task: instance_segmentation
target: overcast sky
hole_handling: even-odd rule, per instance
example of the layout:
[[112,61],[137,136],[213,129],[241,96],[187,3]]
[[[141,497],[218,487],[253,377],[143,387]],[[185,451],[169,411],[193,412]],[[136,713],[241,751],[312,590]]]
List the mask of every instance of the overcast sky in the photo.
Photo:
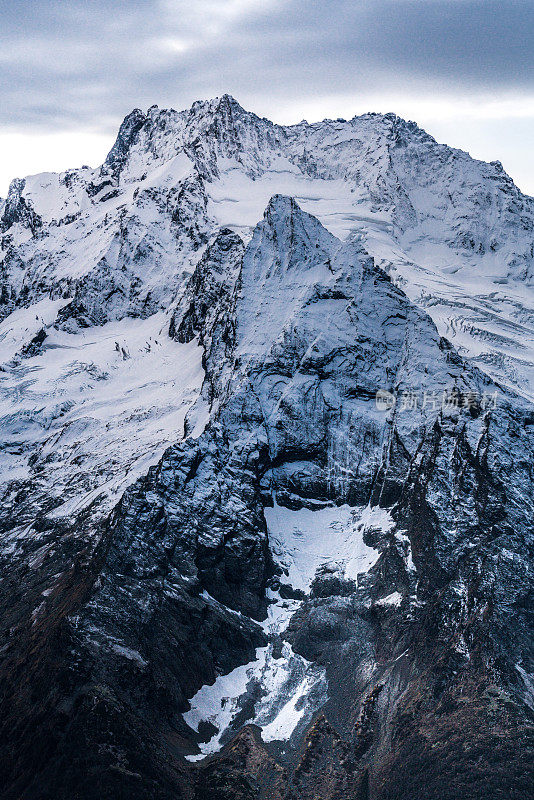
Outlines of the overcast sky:
[[230,92],[245,107],[281,123],[341,116],[347,118],[366,111],[391,111],[415,120],[439,140],[468,150],[474,157],[500,160],[522,190],[534,195],[534,0],[249,0],[5,0],[0,0],[0,195],[5,196],[10,178],[38,172],[101,162],[112,143],[121,120],[133,107],[147,108],[156,102],[160,107],[186,108],[194,101]]

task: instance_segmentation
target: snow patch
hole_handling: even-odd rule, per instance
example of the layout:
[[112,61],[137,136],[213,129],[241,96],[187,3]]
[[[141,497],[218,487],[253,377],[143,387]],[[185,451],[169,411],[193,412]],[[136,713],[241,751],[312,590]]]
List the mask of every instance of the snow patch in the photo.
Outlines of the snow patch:
[[274,507],[264,509],[273,554],[287,575],[287,581],[296,589],[308,592],[318,569],[329,564],[341,567],[347,579],[357,580],[359,575],[368,571],[376,562],[380,555],[378,551],[364,542],[364,533],[367,528],[377,528],[383,531],[389,531],[394,523],[388,510],[368,507],[353,508],[348,505],[311,510],[304,508],[296,511],[285,508],[275,503]]
[[[199,744],[201,753],[186,757],[192,761],[197,761],[218,750],[232,733],[232,724],[254,690],[253,713],[248,721],[260,726],[264,742],[289,740],[300,726],[326,699],[326,678],[323,670],[294,652],[290,644],[283,641],[279,657],[275,657],[274,640],[282,635],[301,601],[280,599],[279,595],[269,592],[272,602],[262,627],[271,641],[266,647],[258,648],[253,661],[217,678],[213,685],[202,687],[190,701],[191,709],[183,716],[186,723],[197,732],[202,721],[209,722],[217,728],[217,732],[208,742]],[[386,509],[368,507],[354,508],[347,506],[293,511],[275,503],[274,507],[264,509],[272,553],[286,573],[287,581],[293,588],[308,592],[318,568],[326,564],[336,564],[343,570],[347,578],[355,580],[375,564],[380,552],[364,543],[363,536],[366,529],[373,528],[388,532],[394,523]],[[217,602],[204,591],[202,595],[208,602]]]
[[[238,731],[232,729],[232,724],[248,699],[254,698],[251,718],[246,721],[261,727],[264,742],[289,740],[301,722],[308,720],[312,713],[326,700],[326,681],[324,671],[293,652],[291,645],[285,641],[282,645],[280,656],[276,656],[272,640],[266,647],[258,648],[254,660],[246,665],[239,666],[227,675],[219,676],[211,686],[203,686],[190,701],[191,708],[184,716],[185,722],[197,733],[202,720],[216,726],[217,732],[208,742],[198,744],[201,753],[187,756],[189,761],[197,761],[218,750],[229,736]],[[275,639],[283,633],[291,617],[300,605],[300,601],[286,600],[272,594],[267,618],[262,625],[270,639]]]
[[397,608],[401,605],[403,599],[401,594],[397,591],[396,591],[377,601],[376,601],[375,605],[380,606],[391,606]]

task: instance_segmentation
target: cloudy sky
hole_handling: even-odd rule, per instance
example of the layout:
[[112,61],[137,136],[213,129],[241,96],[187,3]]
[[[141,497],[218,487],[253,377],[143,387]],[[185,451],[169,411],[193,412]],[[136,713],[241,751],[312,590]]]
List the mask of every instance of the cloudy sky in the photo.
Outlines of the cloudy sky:
[[247,108],[282,123],[342,116],[346,118],[367,111],[392,111],[416,121],[437,138],[487,160],[499,159],[521,188],[534,196],[534,0],[89,0],[0,0],[0,195],[5,196],[10,178],[38,172],[101,162],[112,143],[121,119],[134,107],[146,108],[155,103],[162,107],[186,108],[193,101],[229,92]]

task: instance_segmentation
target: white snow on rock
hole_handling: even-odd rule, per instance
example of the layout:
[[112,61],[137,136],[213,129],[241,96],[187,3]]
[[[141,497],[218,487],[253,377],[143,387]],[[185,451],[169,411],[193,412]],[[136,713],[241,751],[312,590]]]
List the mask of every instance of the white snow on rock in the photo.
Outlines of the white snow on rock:
[[349,185],[343,180],[312,179],[304,174],[287,159],[282,159],[259,177],[253,179],[243,173],[238,164],[230,163],[220,173],[220,177],[208,186],[209,212],[221,225],[230,227],[247,239],[263,213],[271,197],[278,194],[293,197],[302,209],[319,218],[328,230],[340,239],[344,239],[354,230],[355,224],[361,217],[366,222],[375,219],[379,226],[387,221],[378,213],[374,215],[369,205],[356,208],[353,194]]
[[[326,700],[327,687],[324,671],[293,652],[291,644],[283,642],[279,659],[274,656],[273,642],[257,650],[255,660],[217,678],[213,685],[202,687],[190,701],[191,709],[183,716],[186,723],[197,732],[202,721],[213,723],[218,732],[207,742],[199,744],[200,753],[186,757],[193,762],[219,749],[229,735],[233,721],[243,707],[249,687],[260,686],[261,696],[254,704],[254,713],[249,722],[261,727],[264,742],[290,740],[301,722],[310,718],[314,710]],[[275,504],[273,508],[264,509],[273,557],[287,574],[284,580],[295,589],[308,592],[318,569],[326,564],[339,566],[347,578],[357,580],[358,575],[367,572],[377,561],[380,552],[364,544],[363,535],[367,528],[389,531],[394,523],[386,509],[368,507],[352,508],[348,506],[293,510]],[[273,601],[263,627],[270,638],[282,635],[301,601],[286,600],[272,594]],[[392,594],[390,603],[397,603]]]
[[275,194],[292,195],[304,211],[316,216],[331,233],[342,240],[355,234],[360,235],[367,250],[401,287],[413,301],[424,308],[434,321],[441,335],[447,337],[462,354],[473,359],[482,370],[530,399],[534,399],[534,294],[532,285],[503,273],[503,251],[482,254],[462,251],[450,245],[443,225],[434,218],[426,223],[424,233],[410,230],[401,236],[396,236],[391,211],[379,209],[361,190],[338,178],[329,180],[304,176],[289,161],[281,171],[269,170],[253,180],[235,166],[230,166],[208,187],[210,214],[222,224],[233,228],[247,240],[270,198]]
[[[145,320],[127,319],[71,333],[51,328],[40,353],[18,361],[5,363],[0,376],[0,420],[4,454],[0,463],[0,481],[5,482],[30,475],[29,459],[33,455],[32,472],[38,475],[49,498],[57,498],[53,516],[69,516],[100,496],[108,509],[120,492],[157,462],[166,447],[183,436],[185,414],[199,394],[204,374],[201,364],[202,350],[195,341],[180,345],[167,336],[168,318],[161,312]],[[31,319],[51,312],[50,301],[41,301],[36,306],[15,311],[13,315]],[[8,330],[12,320],[9,316],[1,326]]]
[[[197,732],[201,722],[208,722],[215,726],[218,732],[207,742],[199,743],[200,753],[187,756],[189,761],[197,761],[220,749],[232,731],[232,723],[241,710],[251,690],[259,691],[260,697],[254,703],[253,716],[247,721],[261,727],[264,741],[279,741],[288,740],[302,721],[308,720],[313,712],[326,698],[326,682],[323,670],[292,651],[292,647],[286,641],[282,645],[280,657],[275,656],[272,642],[265,647],[257,648],[254,661],[238,667],[228,674],[218,676],[214,684],[203,686],[190,701],[191,709],[184,714],[184,721]],[[277,598],[269,607],[269,614],[262,626],[271,638],[282,633],[301,602]]]
[[[59,498],[68,484],[83,496],[82,506],[103,490],[110,496],[136,477],[179,435],[186,407],[191,404],[201,379],[199,358],[192,367],[191,352],[168,340],[165,316],[179,300],[192,270],[220,225],[230,225],[247,241],[272,195],[288,195],[327,228],[318,234],[319,258],[292,269],[255,275],[253,263],[244,271],[249,307],[240,346],[248,357],[261,357],[274,329],[285,330],[300,299],[307,297],[313,284],[332,284],[330,233],[342,239],[358,239],[373,258],[411,298],[432,316],[440,333],[498,382],[534,399],[534,200],[522,195],[498,163],[486,164],[438,143],[419,128],[392,115],[366,114],[350,119],[282,127],[254,116],[226,95],[179,112],[154,108],[137,114],[142,124],[136,137],[97,169],[82,168],[58,174],[44,173],[14,183],[2,208],[0,247],[0,288],[4,302],[0,327],[0,360],[8,368],[1,376],[1,414],[5,443],[2,479],[27,478],[29,456],[55,455],[48,469]],[[71,298],[83,310],[55,331],[56,316]],[[48,336],[40,351],[21,358],[43,329]],[[196,436],[208,421],[209,409],[197,408]],[[320,349],[335,333],[332,324],[311,346]],[[307,379],[296,373],[279,401]],[[275,316],[263,341],[265,303]],[[333,298],[329,320],[334,320],[342,302]],[[334,263],[333,269],[350,268],[351,248],[347,249],[347,264]],[[77,502],[66,496],[64,511],[74,510]],[[129,348],[131,361],[121,356],[123,343]],[[78,331],[76,319],[89,327]],[[159,336],[145,353],[145,343]],[[278,303],[271,302],[276,287]]]
[[[297,319],[307,347],[290,375],[268,369],[255,386],[264,418],[274,437],[283,405],[301,412],[307,392],[341,413],[348,402],[337,384],[335,367],[317,394],[304,362],[350,347],[355,329],[369,342],[377,325],[384,331],[384,352],[378,365],[370,358],[360,372],[363,388],[377,390],[375,378],[398,348],[407,328],[384,307],[366,316],[366,295],[353,308],[351,283],[369,255],[434,321],[440,334],[497,381],[534,400],[534,199],[523,196],[498,163],[486,164],[438,143],[419,128],[392,115],[368,114],[350,119],[280,127],[249,113],[226,95],[179,112],[154,108],[136,114],[140,124],[130,142],[119,141],[102,167],[36,175],[14,183],[0,210],[0,426],[2,431],[0,481],[17,498],[22,481],[31,482],[35,509],[51,501],[50,517],[70,518],[97,500],[102,514],[111,508],[124,490],[159,460],[165,448],[183,438],[185,416],[199,398],[203,379],[202,350],[195,339],[183,345],[169,337],[169,323],[192,271],[221,226],[229,226],[251,245],[243,264],[236,347],[245,368],[276,360],[276,350]],[[183,719],[195,730],[206,720],[218,730],[191,760],[202,758],[223,746],[246,700],[254,699],[250,721],[260,726],[265,741],[287,742],[326,698],[326,676],[280,640],[300,602],[273,597],[264,628],[270,644],[257,650],[253,661],[199,689]],[[272,550],[284,574],[283,581],[307,594],[319,569],[329,565],[354,582],[376,564],[380,553],[365,542],[366,529],[393,530],[390,512],[379,508],[339,506],[291,510],[276,503],[264,511]],[[424,337],[435,336],[414,314],[409,331],[421,362],[412,373],[435,382],[435,372],[421,369],[428,360]],[[329,444],[328,467],[338,482],[353,468],[352,450],[335,438]],[[196,405],[190,435],[199,436],[217,409],[204,399]],[[30,521],[5,535],[5,552],[12,553],[27,536],[39,536]],[[376,413],[370,391],[351,404],[354,422],[365,405],[367,420]],[[409,572],[415,572],[409,540],[400,531],[396,536]],[[403,597],[396,591],[378,601],[378,605],[397,609]],[[115,651],[145,667],[138,652],[117,643]],[[28,567],[37,569],[47,550],[38,549]],[[292,212],[294,203],[314,217]],[[323,294],[320,305],[310,302],[315,294]]]
[[396,608],[400,606],[402,602],[402,595],[397,591],[396,591],[377,601],[376,601],[375,605],[382,606],[391,606]]
[[388,511],[380,508],[352,508],[346,505],[313,510],[304,508],[296,511],[275,505],[265,509],[265,513],[272,551],[278,562],[287,573],[287,582],[297,589],[308,591],[319,567],[326,565],[338,565],[348,579],[357,580],[358,575],[367,572],[378,560],[379,552],[364,542],[363,535],[366,528],[378,528],[387,532],[394,524]]
[[23,307],[15,310],[0,323],[0,366],[8,363],[25,347],[29,345],[36,335],[43,329],[47,329],[55,322],[58,311],[68,303],[70,299],[62,299],[52,300],[48,298],[43,298],[27,308]]
[[[487,164],[439,143],[413,123],[389,114],[366,114],[350,119],[280,127],[245,110],[228,94],[179,112],[152,107],[145,114],[136,111],[142,127],[121,156],[109,158],[101,169],[82,168],[59,174],[47,173],[26,178],[19,193],[26,206],[1,242],[0,257],[8,287],[18,293],[24,283],[31,300],[83,279],[101,285],[110,270],[122,273],[118,292],[103,313],[118,317],[148,302],[154,312],[169,304],[182,272],[191,270],[202,243],[193,233],[213,233],[219,224],[232,226],[247,240],[272,195],[288,194],[341,240],[358,233],[368,251],[404,290],[432,316],[438,328],[464,354],[472,356],[480,368],[499,381],[534,399],[534,200],[520,193],[497,161]],[[31,211],[43,224],[33,236],[26,218]],[[11,201],[16,202],[18,190],[12,189]]]
[[239,702],[245,692],[248,682],[261,673],[266,661],[267,647],[256,649],[256,659],[248,664],[242,665],[226,675],[218,676],[213,686],[203,686],[190,701],[191,709],[184,716],[184,720],[193,730],[198,731],[200,722],[205,721],[214,725],[220,731],[208,742],[200,745],[201,753],[197,756],[189,756],[188,760],[198,760],[219,749],[221,736],[228,727],[240,709]]
[[520,664],[516,664],[516,668],[522,679],[524,686],[523,697],[525,702],[529,707],[530,709],[534,710],[534,674],[527,672]]

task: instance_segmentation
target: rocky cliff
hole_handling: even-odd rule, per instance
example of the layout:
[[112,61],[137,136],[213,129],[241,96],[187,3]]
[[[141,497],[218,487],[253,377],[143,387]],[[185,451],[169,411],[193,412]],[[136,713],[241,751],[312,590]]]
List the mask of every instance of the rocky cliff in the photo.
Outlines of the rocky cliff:
[[450,800],[530,797],[533,788],[532,516],[533,501],[532,300],[534,201],[520,193],[498,164],[486,165],[436,142],[412,123],[384,114],[286,127],[255,117],[227,96],[182,111],[136,110],[126,118],[104,166],[15,180],[3,207],[1,244],[2,472],[0,627],[2,730],[0,759],[3,798],[183,798],[187,800]]

